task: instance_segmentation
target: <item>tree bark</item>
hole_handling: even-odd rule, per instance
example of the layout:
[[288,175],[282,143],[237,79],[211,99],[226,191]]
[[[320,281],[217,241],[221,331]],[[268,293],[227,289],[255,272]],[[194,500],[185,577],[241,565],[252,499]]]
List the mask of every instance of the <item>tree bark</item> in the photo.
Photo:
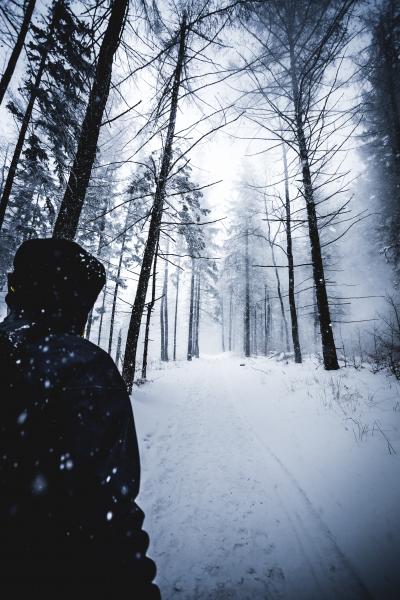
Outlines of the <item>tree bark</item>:
[[98,139],[104,111],[108,99],[111,81],[113,60],[122,36],[129,0],[113,0],[107,28],[101,43],[96,69],[85,116],[83,121],[75,159],[72,167],[64,196],[54,228],[53,237],[59,238],[74,239],[87,190],[93,165],[96,155]]
[[228,345],[228,349],[231,353],[232,349],[232,345],[233,321],[233,291],[231,288],[230,293],[229,314],[229,332]]
[[318,345],[319,322],[318,308],[317,303],[317,302],[315,286],[314,285],[313,294],[313,325],[314,337],[314,341],[316,348]]
[[200,274],[199,270],[197,275],[196,298],[196,303],[195,322],[195,326],[194,349],[194,354],[196,358],[199,358],[199,337],[200,315],[200,296],[201,292],[200,281]]
[[90,340],[91,329],[93,321],[93,308],[92,308],[89,313],[86,326],[85,337],[88,340]]
[[290,350],[289,336],[288,327],[283,300],[281,291],[280,278],[276,262],[274,247],[274,241],[271,237],[271,229],[268,214],[266,200],[265,202],[265,211],[268,229],[268,237],[272,260],[276,281],[277,289],[277,293],[279,301],[281,312],[282,320],[282,324],[285,334],[286,351],[289,352]]
[[296,125],[296,135],[302,169],[302,178],[307,215],[313,272],[317,300],[318,314],[321,336],[324,366],[326,370],[334,370],[339,369],[334,339],[327,293],[324,270],[316,211],[307,144],[303,123],[304,117],[301,106],[297,78],[295,56],[292,40],[290,37],[290,63],[293,97]]
[[250,347],[250,290],[249,267],[249,233],[248,228],[246,228],[245,241],[245,296],[244,319],[244,352],[246,357],[250,357],[251,350]]
[[264,285],[264,355],[267,356],[268,352],[268,346],[270,331],[270,301],[269,296],[267,293],[267,287],[268,286]]
[[142,364],[142,371],[141,375],[143,380],[146,380],[147,376],[147,364],[148,356],[149,336],[150,328],[151,316],[154,306],[156,298],[156,272],[158,252],[158,241],[157,243],[154,258],[153,270],[152,285],[152,292],[151,299],[147,307],[147,311],[145,329],[144,344]]
[[117,300],[120,283],[120,278],[122,267],[123,258],[125,249],[126,231],[126,226],[124,235],[123,233],[121,248],[117,271],[116,279],[114,289],[112,307],[110,321],[110,326],[108,348],[108,352],[111,357],[113,338],[113,336],[115,317]]
[[121,354],[122,336],[122,332],[120,328],[117,341],[116,355],[115,360],[115,362],[118,368],[119,366],[120,358]]
[[[168,345],[169,341],[168,308],[168,261],[166,258],[164,269],[163,294],[161,305],[160,317],[161,325],[161,360],[166,362],[169,360]],[[168,256],[169,242],[168,240],[166,252]]]
[[253,320],[254,318],[254,325],[253,344],[254,353],[257,357],[258,352],[257,351],[258,346],[257,343],[257,307],[258,306],[254,305],[254,309],[253,311],[254,315]]
[[160,350],[160,355],[161,361],[165,361],[165,339],[164,318],[164,297],[161,298],[160,313],[160,343],[161,347]]
[[[97,250],[97,254],[98,258],[101,258],[103,247],[103,243],[105,236],[106,215],[108,208],[109,204],[109,200],[107,200],[103,206],[104,210],[101,218],[99,229],[99,236]],[[88,340],[90,339],[91,329],[93,322],[93,312],[94,308],[93,307],[89,313],[87,323],[85,336]]]
[[164,150],[162,158],[160,172],[157,182],[150,225],[141,268],[136,294],[129,326],[125,351],[123,370],[123,377],[130,393],[131,392],[134,378],[136,353],[142,317],[154,253],[162,218],[166,189],[166,185],[171,162],[173,141],[174,137],[180,85],[185,60],[187,27],[186,22],[186,13],[183,14],[180,30],[178,54],[172,89],[169,121]]
[[46,64],[52,41],[54,31],[58,17],[58,6],[62,0],[59,0],[57,4],[53,7],[52,17],[49,25],[46,39],[41,58],[35,78],[32,91],[22,121],[17,141],[9,168],[7,176],[0,201],[0,232],[3,226],[6,211],[10,197],[19,161],[25,140],[26,135],[31,118],[35,102],[38,95],[41,82],[46,66]]
[[36,2],[36,0],[28,0],[20,30],[18,34],[16,42],[9,58],[7,66],[0,80],[0,105],[1,105],[17,64],[29,27]]
[[193,331],[194,309],[194,298],[195,280],[195,276],[194,261],[192,258],[192,269],[191,280],[190,297],[189,320],[188,341],[187,356],[187,360],[190,361],[192,360],[193,348]]
[[175,362],[176,358],[177,338],[177,329],[178,307],[179,294],[180,274],[180,266],[178,262],[177,269],[176,292],[175,304],[174,325],[174,329],[173,352],[173,359]]
[[284,143],[282,147],[283,155],[285,189],[285,201],[286,223],[287,254],[288,266],[288,295],[291,319],[291,329],[295,360],[296,363],[301,363],[302,359],[299,335],[298,322],[295,295],[295,287],[294,268],[293,251],[291,225],[291,208],[289,190],[289,186],[288,171],[286,149]]
[[221,298],[221,341],[222,351],[224,354],[225,350],[225,333],[224,312],[224,308],[223,295]]
[[107,281],[104,286],[102,298],[102,302],[100,315],[99,326],[98,332],[97,345],[100,346],[101,336],[102,330],[105,311],[105,307],[107,290]]

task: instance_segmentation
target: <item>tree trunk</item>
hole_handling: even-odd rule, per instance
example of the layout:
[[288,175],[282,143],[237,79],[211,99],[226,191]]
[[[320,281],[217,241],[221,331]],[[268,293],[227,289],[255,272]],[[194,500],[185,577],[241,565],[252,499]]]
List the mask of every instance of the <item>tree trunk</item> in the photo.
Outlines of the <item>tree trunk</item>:
[[187,356],[187,360],[190,361],[192,360],[193,348],[193,332],[194,310],[194,298],[195,278],[194,261],[192,258],[192,267],[191,282],[190,297],[189,320],[188,343]]
[[311,178],[306,147],[304,137],[301,144],[303,159],[303,179],[307,210],[312,261],[313,265],[313,273],[317,299],[318,312],[321,336],[324,364],[325,370],[335,370],[339,368],[330,314],[320,242]]
[[117,341],[116,355],[115,360],[115,362],[118,368],[119,366],[120,358],[121,354],[122,336],[122,332],[120,328]]
[[272,323],[273,325],[272,318],[272,311],[271,302],[268,294],[267,316],[267,325],[268,341],[273,338],[272,337]]
[[151,316],[154,306],[156,298],[156,272],[158,252],[158,241],[157,243],[154,258],[153,270],[152,287],[152,293],[151,300],[147,307],[147,311],[145,329],[144,344],[142,364],[142,371],[141,375],[143,380],[146,380],[147,376],[147,366],[148,354],[149,336],[150,328]]
[[177,328],[178,306],[179,293],[180,273],[180,267],[178,262],[177,271],[176,292],[175,306],[174,323],[174,331],[173,352],[173,359],[175,362],[176,358],[177,338]]
[[254,328],[253,341],[254,353],[257,357],[257,305],[254,305],[254,312],[253,310],[254,316]]
[[289,188],[288,171],[286,151],[284,143],[282,147],[283,155],[284,174],[285,186],[285,200],[286,222],[287,255],[288,265],[288,295],[291,319],[291,325],[292,337],[295,359],[295,363],[301,363],[302,359],[300,343],[295,295],[294,263],[293,256],[293,251],[291,225],[291,208],[289,192]]
[[2,191],[5,179],[5,175],[7,166],[8,155],[9,151],[9,145],[7,145],[5,151],[4,161],[3,162],[0,173],[1,173],[0,178],[0,195]]
[[129,326],[125,351],[123,370],[123,376],[129,391],[131,392],[134,378],[136,353],[142,317],[150,275],[152,261],[161,223],[166,189],[166,185],[170,167],[178,104],[178,100],[185,57],[185,48],[187,29],[185,12],[181,21],[178,56],[172,88],[171,101],[168,129],[161,164],[160,174],[157,180],[152,213],[149,228],[148,237],[145,248],[136,294]]
[[197,275],[196,298],[196,303],[195,322],[195,326],[194,349],[195,358],[199,358],[199,336],[200,314],[200,295],[201,291],[200,282],[200,274],[199,270]]
[[29,27],[36,2],[36,0],[28,0],[20,30],[18,34],[16,42],[9,58],[7,66],[0,80],[0,105],[1,105],[18,61]]
[[113,60],[122,36],[129,0],[112,0],[111,11],[106,31],[101,43],[93,83],[89,97],[86,113],[83,121],[76,154],[60,209],[53,232],[53,237],[60,238],[74,239],[78,224],[96,154],[99,134],[105,108],[108,99],[111,81]]
[[271,252],[272,261],[274,268],[275,275],[277,287],[277,293],[281,310],[282,322],[285,334],[286,350],[288,353],[290,350],[289,335],[287,322],[283,300],[281,291],[280,278],[276,262],[274,247],[274,242],[271,237],[271,231],[266,202],[265,203],[265,211],[268,228],[268,234],[269,244]]
[[193,315],[192,341],[192,356],[196,356],[196,338],[197,316],[197,279],[198,275],[197,270],[197,263],[196,265],[194,289]]
[[[97,254],[98,258],[101,258],[103,247],[103,243],[105,236],[106,213],[107,213],[109,202],[107,199],[102,208],[104,207],[103,215],[102,215],[99,228],[99,237],[98,241]],[[87,323],[85,336],[88,340],[90,339],[91,329],[93,322],[93,307],[89,313]]]
[[225,333],[224,328],[225,330],[224,315],[224,307],[223,296],[222,294],[221,301],[221,339],[222,351],[224,354],[225,350]]
[[25,140],[26,135],[31,118],[35,102],[39,92],[39,89],[45,68],[52,41],[54,31],[58,17],[58,6],[62,0],[60,0],[53,8],[52,17],[48,29],[46,40],[34,82],[31,94],[25,111],[14,152],[10,165],[0,201],[0,231],[3,225],[6,211],[10,197],[18,165]]
[[321,248],[314,196],[314,192],[311,175],[307,143],[303,125],[303,114],[300,101],[293,44],[290,39],[290,61],[294,107],[296,123],[296,135],[302,169],[302,176],[304,195],[306,203],[308,225],[311,250],[311,256],[313,267],[313,274],[316,291],[319,323],[320,327],[324,365],[326,370],[335,370],[339,368],[330,314]]
[[100,346],[101,336],[104,317],[105,312],[105,308],[107,289],[107,283],[106,283],[103,290],[102,302],[100,315],[99,328],[98,332],[97,345]]
[[313,320],[314,340],[315,346],[317,346],[319,341],[318,339],[319,325],[319,321],[318,310],[316,294],[315,288],[314,286],[313,293]]
[[161,361],[165,361],[165,342],[164,315],[164,299],[162,296],[161,300],[160,313],[160,337],[161,351],[160,353]]
[[[161,360],[166,362],[169,360],[168,347],[168,281],[168,261],[166,258],[164,269],[163,294],[161,305],[160,317],[161,327]],[[167,254],[168,256],[169,241],[167,243]]]
[[232,343],[233,317],[233,291],[231,288],[230,293],[229,316],[229,336],[228,341],[229,339],[228,349],[231,353],[232,349]]
[[111,357],[113,338],[114,325],[115,317],[117,300],[120,283],[120,278],[125,247],[126,229],[122,239],[122,243],[120,253],[115,284],[114,289],[112,306],[110,322],[110,326],[108,348],[108,352]]
[[169,331],[168,308],[168,282],[167,284],[164,300],[164,359],[167,363],[169,360]]
[[268,346],[270,331],[270,301],[269,296],[267,293],[267,287],[268,286],[264,285],[264,355],[267,356],[268,352]]
[[88,340],[90,340],[91,329],[93,321],[93,308],[92,308],[89,313],[86,326],[85,338]]
[[246,357],[249,357],[251,352],[250,351],[250,291],[249,268],[249,233],[247,227],[245,237],[245,296],[244,319],[244,352]]

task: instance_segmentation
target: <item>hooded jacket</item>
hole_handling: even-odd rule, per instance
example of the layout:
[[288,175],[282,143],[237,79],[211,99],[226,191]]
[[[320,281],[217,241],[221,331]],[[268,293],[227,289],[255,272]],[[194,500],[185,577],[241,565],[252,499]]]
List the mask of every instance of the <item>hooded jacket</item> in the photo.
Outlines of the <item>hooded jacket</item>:
[[97,260],[72,241],[47,240],[28,240],[18,250],[14,260],[14,272],[9,277],[9,292],[6,299],[11,314],[0,324],[0,351],[2,370],[0,387],[0,588],[12,589],[26,585],[42,594],[43,589],[70,592],[88,588],[89,596],[118,598],[115,589],[129,586],[131,598],[146,600],[159,597],[158,589],[152,582],[155,575],[155,565],[146,555],[149,540],[142,528],[144,514],[134,501],[139,491],[140,475],[139,454],[132,409],[125,385],[114,363],[108,354],[80,336],[90,310],[105,281],[104,267]]

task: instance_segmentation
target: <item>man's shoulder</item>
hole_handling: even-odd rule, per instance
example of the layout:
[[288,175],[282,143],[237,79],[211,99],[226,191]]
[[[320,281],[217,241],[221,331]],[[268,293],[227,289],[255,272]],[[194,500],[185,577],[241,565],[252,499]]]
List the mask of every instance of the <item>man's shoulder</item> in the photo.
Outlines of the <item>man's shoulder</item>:
[[83,385],[93,385],[125,388],[123,380],[111,356],[102,349],[88,340],[76,334],[68,333],[44,332],[30,323],[5,321],[0,324],[0,347],[2,356],[9,356],[13,363],[18,362],[22,376],[32,381],[38,380],[48,382],[68,382]]
[[36,341],[36,353],[40,353],[52,364],[53,368],[61,370],[66,376],[73,375],[73,378],[81,382],[93,382],[93,385],[108,385],[113,387],[118,386],[124,386],[122,378],[111,356],[101,348],[83,337],[77,335],[66,333],[60,334],[50,334]]

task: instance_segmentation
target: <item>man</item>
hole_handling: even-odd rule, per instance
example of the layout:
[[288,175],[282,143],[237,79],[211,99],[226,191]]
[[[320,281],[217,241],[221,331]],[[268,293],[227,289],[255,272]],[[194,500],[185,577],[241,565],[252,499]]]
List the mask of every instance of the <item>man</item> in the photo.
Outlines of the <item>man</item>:
[[158,588],[152,583],[156,566],[146,555],[148,535],[141,529],[144,515],[134,502],[139,490],[140,470],[138,448],[132,411],[125,385],[114,363],[108,354],[82,337],[88,314],[105,282],[105,273],[103,265],[77,244],[68,240],[35,239],[24,242],[15,255],[13,273],[9,274],[7,302],[9,314],[0,326],[0,596],[6,600],[20,593],[27,597],[71,598],[75,597],[149,600],[159,598]]

